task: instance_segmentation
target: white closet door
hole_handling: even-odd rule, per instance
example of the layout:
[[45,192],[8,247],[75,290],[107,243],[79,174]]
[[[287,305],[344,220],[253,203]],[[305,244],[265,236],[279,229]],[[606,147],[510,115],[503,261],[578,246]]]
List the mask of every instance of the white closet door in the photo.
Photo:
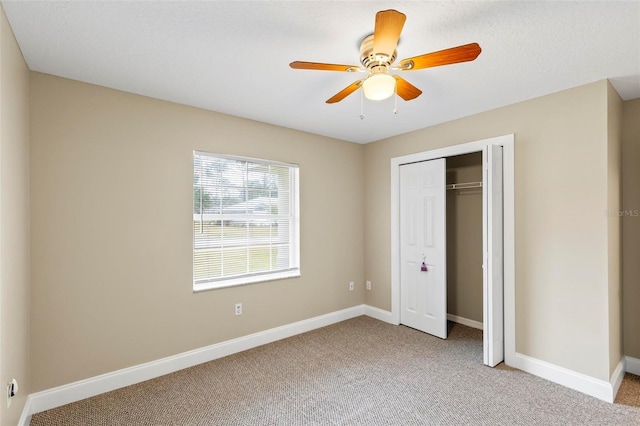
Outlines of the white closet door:
[[[447,327],[446,308],[447,304],[446,283],[446,170],[445,158],[400,166],[400,258],[401,264],[400,279],[401,307],[400,322],[406,325],[444,339],[447,337]],[[426,266],[426,271],[422,270],[423,261]]]
[[484,364],[493,367],[504,360],[504,328],[503,305],[503,174],[502,146],[489,145],[483,149],[483,170],[484,174],[483,197],[483,218],[484,222],[483,237],[484,254],[483,259],[484,270],[483,283],[483,324]]

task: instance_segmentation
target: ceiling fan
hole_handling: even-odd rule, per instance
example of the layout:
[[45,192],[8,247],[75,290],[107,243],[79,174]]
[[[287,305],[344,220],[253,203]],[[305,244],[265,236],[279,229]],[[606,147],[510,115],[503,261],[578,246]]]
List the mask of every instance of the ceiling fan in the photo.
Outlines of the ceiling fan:
[[384,100],[395,93],[406,101],[417,98],[423,92],[396,74],[389,74],[389,70],[398,71],[409,71],[475,60],[482,50],[476,42],[401,60],[396,66],[392,65],[397,57],[396,48],[407,16],[395,10],[383,10],[376,14],[374,33],[364,38],[360,48],[360,61],[362,66],[345,65],[297,61],[290,63],[290,67],[294,69],[301,69],[352,72],[368,72],[368,76],[356,81],[328,99],[325,103],[334,103],[339,102],[358,89],[362,87],[365,97],[371,100]]

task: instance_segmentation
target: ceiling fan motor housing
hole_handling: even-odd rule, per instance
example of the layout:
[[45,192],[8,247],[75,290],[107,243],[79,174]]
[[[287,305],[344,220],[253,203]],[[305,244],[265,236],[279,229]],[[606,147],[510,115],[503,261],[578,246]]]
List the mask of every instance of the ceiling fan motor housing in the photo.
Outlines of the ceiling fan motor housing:
[[364,67],[371,71],[373,67],[381,66],[388,67],[397,59],[397,51],[395,50],[390,58],[386,53],[378,53],[373,51],[374,41],[373,43],[374,35],[373,33],[363,39],[360,49],[360,61]]

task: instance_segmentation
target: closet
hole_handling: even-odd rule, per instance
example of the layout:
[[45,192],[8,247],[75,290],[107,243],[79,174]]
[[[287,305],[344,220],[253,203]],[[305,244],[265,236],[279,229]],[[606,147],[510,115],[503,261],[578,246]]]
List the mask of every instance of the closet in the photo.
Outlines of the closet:
[[513,139],[510,135],[392,159],[391,179],[392,189],[392,318],[393,322],[408,326],[443,339],[448,336],[448,320],[483,330],[483,364],[493,367],[505,359],[505,332],[513,337],[513,304],[506,306],[505,301],[513,302]]
[[446,157],[446,243],[447,273],[447,317],[449,321],[457,322],[472,327],[482,329],[483,315],[483,231],[482,152]]

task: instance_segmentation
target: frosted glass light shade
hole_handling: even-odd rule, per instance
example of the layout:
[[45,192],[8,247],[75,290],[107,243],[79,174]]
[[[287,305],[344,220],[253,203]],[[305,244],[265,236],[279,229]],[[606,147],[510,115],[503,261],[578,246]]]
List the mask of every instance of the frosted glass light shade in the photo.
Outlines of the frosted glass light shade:
[[371,75],[364,81],[362,87],[366,98],[372,100],[382,100],[387,98],[394,94],[396,81],[394,77],[385,73]]

